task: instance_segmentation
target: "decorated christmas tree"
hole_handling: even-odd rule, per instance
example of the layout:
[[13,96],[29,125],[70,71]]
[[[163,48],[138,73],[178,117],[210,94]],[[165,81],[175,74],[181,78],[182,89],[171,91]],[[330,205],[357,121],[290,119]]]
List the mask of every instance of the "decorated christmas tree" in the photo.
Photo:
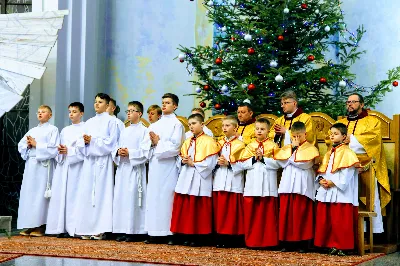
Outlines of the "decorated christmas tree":
[[347,29],[339,1],[333,0],[285,0],[239,0],[225,0],[204,2],[207,11],[207,15],[216,27],[213,46],[181,47],[178,59],[186,65],[190,74],[195,74],[192,83],[196,85],[196,93],[192,94],[201,99],[200,106],[208,109],[212,108],[214,112],[227,114],[235,112],[238,104],[250,101],[256,114],[265,113],[281,114],[280,94],[287,90],[292,90],[296,93],[305,112],[321,111],[335,117],[343,112],[343,104],[348,95],[354,91],[365,95],[366,105],[372,107],[381,100],[382,96],[398,84],[396,80],[400,74],[400,68],[389,70],[387,79],[374,86],[366,88],[353,83],[355,77],[350,71],[350,67],[364,51],[359,50],[359,43],[365,31],[361,25],[353,32]]

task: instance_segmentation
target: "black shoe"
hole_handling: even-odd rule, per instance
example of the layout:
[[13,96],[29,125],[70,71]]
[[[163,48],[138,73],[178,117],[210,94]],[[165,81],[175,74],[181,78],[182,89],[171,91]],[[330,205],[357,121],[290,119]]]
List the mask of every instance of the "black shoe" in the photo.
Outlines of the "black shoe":
[[284,252],[290,252],[290,250],[288,250],[288,249],[284,247],[285,248],[283,248],[279,251]]
[[197,242],[193,242],[193,240],[190,244],[190,247],[199,247],[200,246]]
[[299,253],[307,253],[308,251],[308,249],[305,249],[303,248],[299,250]]
[[218,248],[226,248],[225,244],[222,244],[220,243],[215,246]]
[[135,237],[131,235],[128,235],[126,236],[124,241],[127,242],[138,242],[138,241]]
[[66,233],[60,233],[62,234],[58,234],[57,237],[58,238],[66,238],[70,236]]
[[328,253],[330,255],[334,255],[339,251],[337,249],[333,247],[333,248],[330,249]]
[[339,250],[336,255],[341,256],[346,256],[346,254],[341,250]]
[[117,242],[121,242],[126,241],[127,237],[124,235],[117,237],[116,240]]
[[151,236],[150,235],[148,239],[143,242],[146,244],[155,244],[156,243],[156,239],[158,238]]
[[190,241],[185,241],[183,244],[183,246],[190,246]]

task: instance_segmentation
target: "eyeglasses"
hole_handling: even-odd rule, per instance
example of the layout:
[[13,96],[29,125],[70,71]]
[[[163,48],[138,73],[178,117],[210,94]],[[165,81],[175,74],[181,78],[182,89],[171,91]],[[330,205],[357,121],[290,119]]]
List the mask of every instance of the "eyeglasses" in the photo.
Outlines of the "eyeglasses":
[[345,101],[346,105],[352,104],[354,104],[361,101],[357,101],[353,100],[351,101],[346,101],[346,103]]
[[292,101],[287,101],[285,102],[281,102],[281,106],[286,105],[294,102]]
[[126,110],[125,113],[127,114],[136,112],[140,112],[136,110]]

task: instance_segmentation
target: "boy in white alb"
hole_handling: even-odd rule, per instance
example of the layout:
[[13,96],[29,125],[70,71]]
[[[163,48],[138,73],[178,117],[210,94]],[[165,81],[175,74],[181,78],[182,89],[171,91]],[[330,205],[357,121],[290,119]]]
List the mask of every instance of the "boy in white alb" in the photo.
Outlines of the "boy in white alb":
[[[191,114],[198,114],[202,115],[205,120],[205,114],[203,109],[201,108],[193,108],[191,112]],[[211,130],[209,129],[204,125],[203,128],[203,132],[207,135],[213,137],[213,134]],[[185,138],[187,139],[193,136],[193,134],[190,130],[185,133]]]
[[[184,140],[184,127],[173,112],[178,108],[179,99],[175,94],[167,93],[162,96],[162,107],[163,115],[160,120],[150,125],[141,146],[144,150],[148,152],[149,166],[146,205],[145,232],[146,230],[150,237],[145,243],[152,243],[163,242],[162,237],[171,236],[172,232],[170,230],[174,193],[178,177],[178,160],[181,146]],[[170,244],[173,244],[172,238],[170,238]]]
[[113,154],[113,160],[118,167],[115,178],[113,209],[113,233],[119,233],[124,235],[119,236],[116,240],[130,242],[140,239],[134,235],[142,235],[146,233],[144,227],[146,203],[146,172],[145,163],[147,160],[143,150],[141,150],[140,145],[147,133],[147,129],[140,121],[143,111],[143,105],[137,101],[133,101],[128,103],[128,110],[126,111],[130,125],[124,129],[121,133],[118,145]]
[[77,211],[76,228],[75,234],[80,235],[82,239],[88,239],[99,240],[104,239],[104,232],[112,232],[112,208],[113,202],[114,180],[112,154],[117,144],[118,134],[118,129],[114,118],[109,115],[106,111],[111,98],[106,94],[100,93],[96,95],[94,107],[96,112],[96,116],[87,120],[84,126],[84,135],[78,139],[77,144],[80,153],[84,154],[84,160],[83,169],[81,173],[78,194],[79,207]]
[[192,114],[189,118],[189,127],[194,136],[186,140],[182,146],[181,151],[181,162],[182,166],[176,186],[171,223],[171,232],[176,233],[183,234],[184,238],[184,245],[197,246],[202,244],[201,236],[211,235],[212,231],[212,172],[217,160],[218,146],[214,139],[203,132],[204,118],[201,114]]
[[80,122],[84,113],[84,105],[78,101],[70,104],[68,108],[69,112],[69,117],[73,125],[65,127],[61,132],[60,137],[60,144],[58,148],[58,156],[56,157],[57,165],[53,178],[52,187],[52,195],[49,206],[46,229],[46,234],[58,234],[58,237],[74,236],[75,232],[75,228],[76,210],[78,205],[77,198],[77,193],[80,175],[82,170],[84,157],[78,150],[76,143],[79,138],[84,134],[83,128],[84,122]]
[[313,168],[315,158],[319,157],[319,152],[317,148],[306,140],[306,127],[304,123],[297,121],[292,124],[291,131],[291,144],[285,146],[274,154],[274,159],[279,160],[284,168],[278,190],[280,203],[279,216],[279,240],[283,242],[283,247],[282,251],[289,251],[292,249],[298,249],[300,253],[305,253],[308,249],[309,241],[313,239],[314,235],[314,213],[315,187],[314,183],[315,177],[315,172]]
[[355,248],[357,232],[358,208],[358,171],[356,167],[360,164],[356,154],[347,145],[343,143],[347,136],[347,125],[340,123],[335,123],[330,130],[330,139],[333,144],[332,149],[326,153],[322,163],[319,168],[319,175],[316,180],[319,184],[318,186],[316,199],[317,201],[315,234],[314,245],[318,247],[330,248],[329,254],[344,256],[344,250],[352,250]]
[[147,111],[148,117],[150,124],[152,124],[156,122],[161,118],[162,112],[161,108],[157,105],[152,105],[148,107]]
[[58,152],[57,147],[59,144],[59,130],[48,122],[52,115],[52,111],[49,106],[43,105],[38,108],[37,117],[39,121],[39,125],[33,128],[27,132],[17,145],[22,158],[26,161],[25,166],[20,194],[18,213],[17,229],[26,229],[20,233],[21,235],[40,236],[44,235],[44,226],[46,223],[49,200],[51,196],[51,183],[56,161],[54,160]]
[[239,164],[247,171],[244,192],[244,230],[246,246],[250,248],[267,248],[279,245],[278,232],[278,226],[279,222],[278,211],[278,202],[277,171],[280,167],[279,163],[273,159],[274,150],[279,146],[271,140],[267,139],[270,127],[270,122],[264,118],[258,118],[255,123],[255,132],[256,140],[249,143],[242,154],[240,159],[245,161]]
[[244,177],[244,173],[243,169],[236,169],[237,163],[239,162],[241,154],[245,147],[245,144],[237,138],[236,133],[238,126],[238,121],[236,117],[228,116],[222,119],[222,129],[225,137],[218,142],[220,149],[220,155],[218,159],[213,184],[214,229],[217,234],[217,247],[234,247],[243,243],[244,228],[243,213],[243,199]]

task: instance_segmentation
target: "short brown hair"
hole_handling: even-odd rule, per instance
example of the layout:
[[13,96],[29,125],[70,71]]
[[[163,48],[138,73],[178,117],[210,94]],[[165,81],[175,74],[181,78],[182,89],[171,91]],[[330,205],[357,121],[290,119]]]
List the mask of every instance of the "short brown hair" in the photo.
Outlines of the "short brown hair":
[[225,117],[221,120],[224,121],[231,121],[234,126],[237,127],[239,123],[238,124],[238,120],[235,116],[229,115]]
[[50,106],[46,105],[41,105],[37,108],[40,109],[47,109],[52,115],[52,108],[51,110]]
[[342,135],[346,135],[347,137],[348,130],[346,125],[342,123],[336,123],[332,125],[331,128],[332,130],[332,128],[336,128]]
[[151,111],[155,110],[155,112],[156,110],[158,115],[162,115],[162,111],[160,107],[161,106],[156,105],[152,105],[148,107],[147,112],[148,113]]
[[204,122],[204,118],[201,114],[195,113],[197,114],[191,114],[188,118],[188,120],[193,119],[194,119],[202,123]]
[[255,123],[259,123],[266,124],[268,129],[269,127],[270,129],[271,124],[269,120],[267,118],[259,117],[261,118],[257,118]]
[[291,128],[291,132],[306,132],[306,127],[304,123],[299,121],[293,123]]
[[192,109],[191,112],[195,112],[194,111],[199,113],[204,117],[205,117],[205,113],[203,109],[201,108],[196,107]]
[[294,91],[290,90],[287,91],[286,90],[283,94],[282,92],[281,98],[282,100],[291,99],[295,100],[296,102],[298,101],[297,98],[296,93]]
[[172,101],[177,107],[179,104],[179,97],[176,95],[172,93],[165,93],[162,97],[162,99],[167,98],[173,99],[172,100]]
[[143,113],[143,104],[141,102],[137,101],[132,101],[128,103],[128,106],[134,106],[137,110],[138,111],[141,113]]

